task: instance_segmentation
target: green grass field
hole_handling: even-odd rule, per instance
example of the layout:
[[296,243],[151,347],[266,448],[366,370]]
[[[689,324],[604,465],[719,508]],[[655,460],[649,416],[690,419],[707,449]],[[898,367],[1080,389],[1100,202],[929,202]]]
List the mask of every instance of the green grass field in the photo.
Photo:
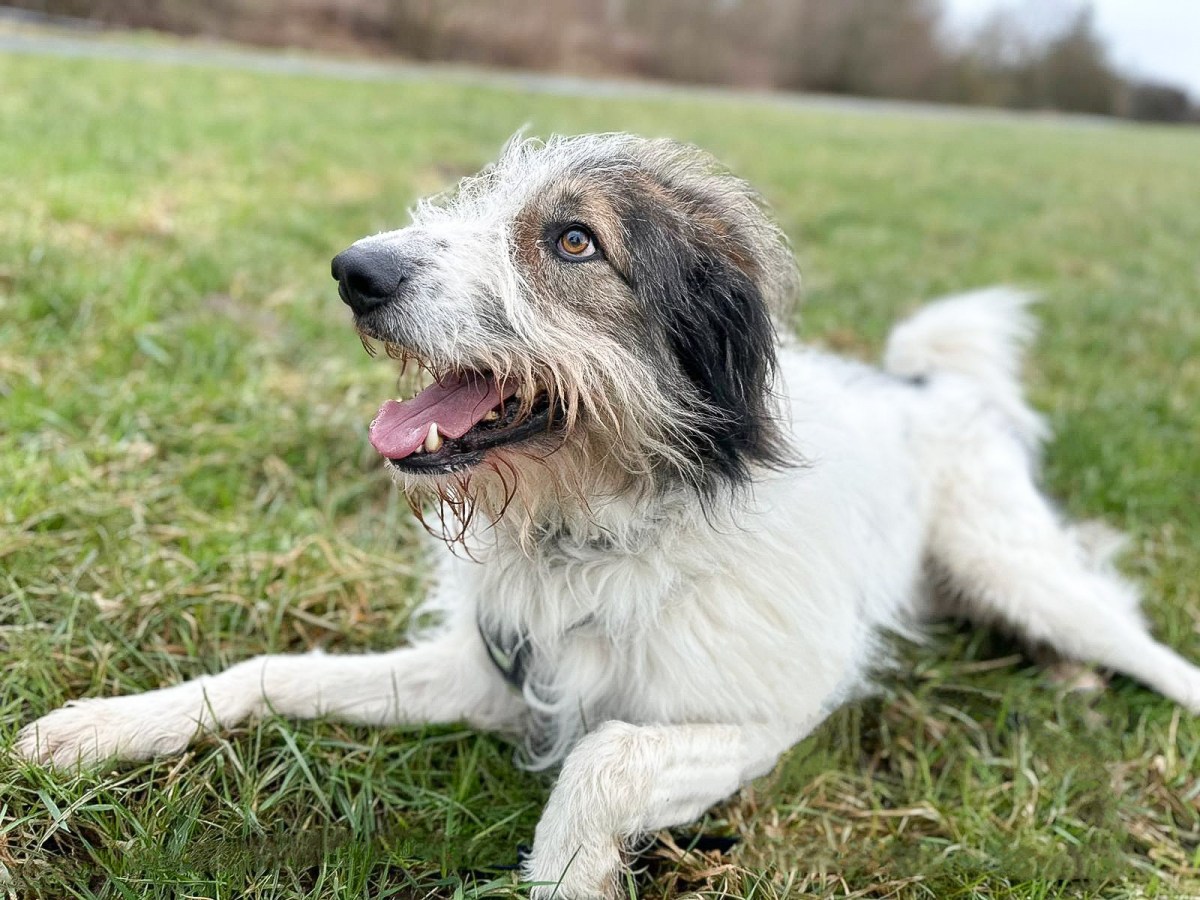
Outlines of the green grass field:
[[[7,751],[19,725],[73,697],[125,694],[213,671],[256,653],[321,646],[338,653],[395,646],[424,576],[412,523],[365,440],[365,425],[394,385],[394,369],[363,354],[327,273],[329,257],[361,234],[403,223],[408,204],[486,162],[519,125],[537,134],[620,129],[675,136],[707,146],[765,191],[797,245],[808,295],[798,326],[809,339],[870,358],[895,317],[936,293],[1005,280],[1041,290],[1044,330],[1029,371],[1032,396],[1054,425],[1045,480],[1071,515],[1103,518],[1133,535],[1125,567],[1145,588],[1156,633],[1189,656],[1200,656],[1200,132],[1050,121],[991,121],[805,111],[709,99],[583,100],[439,83],[375,84],[111,62],[71,62],[0,55],[0,897],[339,898],[508,895],[518,845],[528,843],[550,780],[515,770],[507,744],[458,729],[382,730],[270,719],[196,745],[185,757],[79,775],[51,774],[13,761]],[[1200,896],[1200,723],[1134,683],[1115,677],[1103,692],[1079,693],[1001,636],[942,626],[876,699],[840,712],[768,777],[709,815],[698,831],[742,839],[729,853],[682,854],[683,832],[643,856],[632,884],[639,896],[1015,898]]]

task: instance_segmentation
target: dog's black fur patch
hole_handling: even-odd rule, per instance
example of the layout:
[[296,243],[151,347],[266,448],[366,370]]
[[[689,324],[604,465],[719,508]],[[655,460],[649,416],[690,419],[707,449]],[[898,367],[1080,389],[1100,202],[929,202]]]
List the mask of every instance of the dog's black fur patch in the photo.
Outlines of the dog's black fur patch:
[[790,462],[790,454],[769,404],[769,392],[776,365],[776,338],[768,307],[755,280],[724,253],[707,243],[702,229],[661,220],[664,214],[660,205],[633,203],[624,218],[630,261],[627,279],[646,316],[652,352],[665,350],[674,374],[663,386],[689,414],[693,426],[684,432],[689,456],[704,463],[696,487],[708,494],[722,484],[744,485],[751,480],[750,466],[755,463],[778,467]]

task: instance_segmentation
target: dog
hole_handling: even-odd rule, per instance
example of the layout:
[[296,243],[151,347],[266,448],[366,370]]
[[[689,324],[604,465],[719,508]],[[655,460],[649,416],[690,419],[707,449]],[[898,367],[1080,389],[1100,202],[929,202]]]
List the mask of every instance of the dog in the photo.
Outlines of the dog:
[[929,617],[951,613],[1121,672],[1200,713],[1200,671],[1149,635],[1136,590],[1111,567],[1111,548],[1064,520],[1036,487],[1038,453],[1047,429],[1023,397],[1017,370],[1034,329],[1025,293],[994,287],[934,302],[893,330],[880,371],[779,336],[799,289],[793,253],[758,195],[703,151],[668,141],[610,134],[510,142],[497,162],[450,193],[418,204],[411,226],[361,239],[333,260],[332,272],[359,335],[428,373],[429,385],[411,399],[386,401],[369,428],[369,439],[430,530],[444,543],[436,582],[406,647],[373,655],[268,655],[214,675],[134,696],[76,701],[25,727],[15,747],[24,757],[60,767],[181,752],[195,736],[265,713],[390,725],[464,721],[477,728],[523,735],[524,764],[561,769],[522,869],[535,897],[609,898],[619,891],[623,849],[640,835],[689,822],[760,775],[841,704],[866,693],[889,656],[890,635],[916,635]]

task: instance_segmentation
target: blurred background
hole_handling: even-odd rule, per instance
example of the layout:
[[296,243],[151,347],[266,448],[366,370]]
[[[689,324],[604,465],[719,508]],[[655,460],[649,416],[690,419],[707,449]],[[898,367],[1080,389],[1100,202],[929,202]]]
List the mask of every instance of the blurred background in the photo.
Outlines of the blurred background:
[[678,0],[404,0],[118,0],[17,0],[15,6],[31,12],[126,28],[155,29],[252,43],[405,56],[409,58],[699,83],[1027,109],[1052,109],[1162,121],[1200,121],[1200,5],[1190,0]]
[[382,0],[19,0],[13,6],[32,13],[109,26],[152,29],[259,44],[399,56],[421,61],[450,61],[580,74],[604,74],[697,83],[1040,110],[1047,109],[1161,121],[1200,122],[1200,5],[1192,0],[652,0]]
[[[176,683],[266,652],[360,652],[394,648],[428,579],[418,527],[365,435],[380,402],[400,392],[394,366],[365,354],[329,276],[329,258],[360,236],[406,224],[406,206],[483,167],[519,127],[536,136],[622,130],[702,145],[763,193],[796,250],[805,296],[794,321],[808,343],[874,361],[894,320],[937,294],[1003,282],[1039,291],[1041,332],[1026,369],[1031,396],[1055,434],[1045,453],[1044,484],[1072,519],[1103,519],[1132,537],[1122,568],[1143,588],[1155,634],[1190,658],[1200,659],[1200,135],[1200,0],[304,0],[23,0],[0,11],[0,897],[96,900],[231,897],[261,900],[514,897],[512,865],[533,834],[550,779],[513,768],[510,745],[450,726],[417,732],[267,717],[195,746],[187,757],[77,775],[33,771],[6,752],[19,726],[73,698],[120,695]],[[844,708],[755,787],[708,814],[696,832],[739,839],[729,851],[685,855],[670,837],[642,861],[638,897],[1000,899],[1200,897],[1200,719],[1130,682],[1033,662],[998,633],[946,626],[905,656],[877,699]]]

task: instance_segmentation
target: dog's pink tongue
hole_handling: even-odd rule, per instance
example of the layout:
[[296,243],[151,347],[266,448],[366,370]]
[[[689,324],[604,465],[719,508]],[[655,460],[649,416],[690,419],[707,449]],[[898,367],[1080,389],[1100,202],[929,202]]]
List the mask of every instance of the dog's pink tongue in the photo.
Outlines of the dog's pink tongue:
[[421,446],[427,437],[430,425],[436,423],[441,436],[453,439],[461,437],[483,418],[487,412],[515,393],[515,385],[506,385],[503,392],[492,377],[473,374],[450,376],[429,386],[412,399],[405,401],[388,400],[380,409],[369,428],[369,439],[376,450],[386,458],[397,459],[409,456]]

